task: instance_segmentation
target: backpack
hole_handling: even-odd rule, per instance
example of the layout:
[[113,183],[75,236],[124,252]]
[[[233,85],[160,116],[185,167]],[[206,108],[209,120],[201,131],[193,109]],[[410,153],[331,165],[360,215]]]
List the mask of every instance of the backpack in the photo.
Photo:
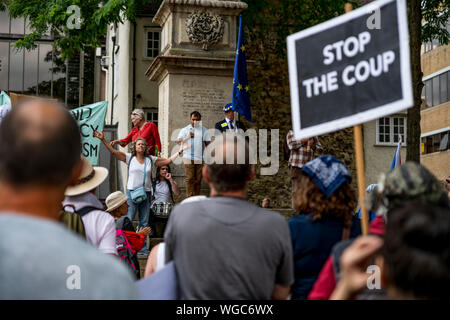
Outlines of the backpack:
[[121,261],[123,261],[131,270],[138,280],[140,277],[140,271],[139,266],[136,266],[136,259],[134,259],[134,255],[130,244],[124,232],[120,229],[116,229],[116,245],[117,253]]
[[[76,211],[74,206],[69,204],[64,206],[61,211],[59,221],[65,225],[69,229],[81,236],[82,238],[86,239],[85,227],[81,217],[90,212],[94,210],[99,210],[98,208],[90,206],[84,207]],[[73,212],[67,211],[64,209],[68,206],[73,208]]]
[[63,210],[61,210],[60,213],[59,221],[68,229],[74,232],[80,236],[84,239],[86,239],[85,229],[84,224],[80,216],[76,213]]

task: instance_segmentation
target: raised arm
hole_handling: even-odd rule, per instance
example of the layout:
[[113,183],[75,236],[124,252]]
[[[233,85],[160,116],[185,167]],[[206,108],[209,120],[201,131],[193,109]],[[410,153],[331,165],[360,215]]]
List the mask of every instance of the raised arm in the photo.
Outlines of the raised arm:
[[183,151],[190,147],[190,144],[186,146],[180,146],[180,148],[178,152],[170,157],[171,158],[161,158],[159,156],[155,162],[155,165],[158,167],[171,164],[177,157],[182,155]]
[[116,159],[121,161],[126,162],[126,156],[124,152],[114,149],[106,140],[104,137],[103,130],[101,133],[97,131],[94,131],[93,136],[101,140],[104,145],[113,155]]

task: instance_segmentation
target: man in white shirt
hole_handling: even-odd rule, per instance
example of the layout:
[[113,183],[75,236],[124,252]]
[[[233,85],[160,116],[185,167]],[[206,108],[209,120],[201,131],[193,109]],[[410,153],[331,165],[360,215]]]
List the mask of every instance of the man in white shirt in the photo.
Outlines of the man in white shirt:
[[191,146],[185,150],[184,149],[183,155],[186,177],[186,193],[187,197],[198,195],[200,194],[200,190],[202,177],[203,159],[203,152],[205,147],[211,142],[211,138],[206,128],[201,125],[201,114],[197,111],[193,111],[190,116],[190,124],[181,130],[178,139],[178,143],[181,144],[187,143]]
[[65,193],[66,197],[63,203],[66,211],[74,211],[81,215],[85,230],[87,241],[104,253],[117,255],[115,236],[115,222],[113,217],[108,213],[104,211],[102,204],[95,195],[95,190],[106,178],[108,174],[108,169],[101,167],[93,167],[87,159],[82,157],[83,169],[78,179],[78,184],[67,188]]

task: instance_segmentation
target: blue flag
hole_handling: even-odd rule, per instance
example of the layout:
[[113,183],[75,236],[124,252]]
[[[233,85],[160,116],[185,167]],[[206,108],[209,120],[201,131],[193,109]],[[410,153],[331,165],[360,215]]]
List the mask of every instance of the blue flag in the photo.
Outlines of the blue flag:
[[239,17],[239,30],[238,39],[235,62],[234,71],[233,87],[232,100],[233,110],[241,114],[250,122],[252,122],[251,113],[249,94],[249,88],[247,78],[247,71],[245,53],[245,48],[243,39],[242,18],[242,14]]

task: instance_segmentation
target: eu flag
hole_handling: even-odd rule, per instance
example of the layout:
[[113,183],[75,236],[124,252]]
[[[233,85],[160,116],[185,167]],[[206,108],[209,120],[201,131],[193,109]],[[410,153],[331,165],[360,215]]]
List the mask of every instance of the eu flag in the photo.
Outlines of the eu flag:
[[235,62],[234,70],[233,89],[232,100],[233,110],[241,114],[250,122],[252,122],[249,95],[249,88],[247,78],[247,73],[245,53],[245,48],[243,39],[242,18],[242,14],[239,17],[239,30],[238,39]]

